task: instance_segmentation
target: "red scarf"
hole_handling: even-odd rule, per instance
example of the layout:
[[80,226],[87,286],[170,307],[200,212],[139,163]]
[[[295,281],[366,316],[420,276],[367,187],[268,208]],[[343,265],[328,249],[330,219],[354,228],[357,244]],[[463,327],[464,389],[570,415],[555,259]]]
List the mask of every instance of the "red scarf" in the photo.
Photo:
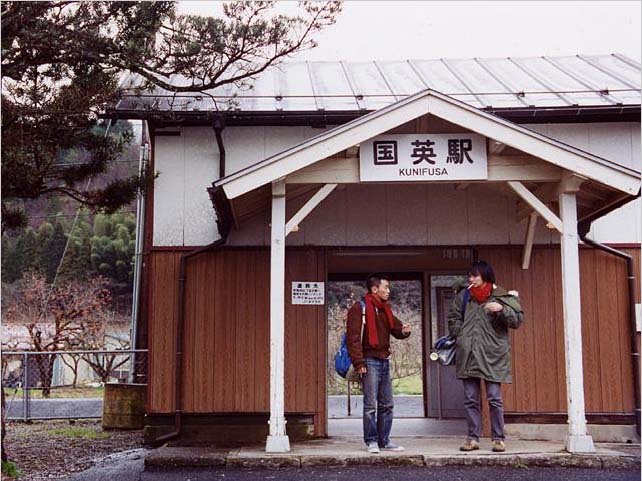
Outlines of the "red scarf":
[[492,291],[493,287],[492,283],[488,282],[478,287],[473,286],[469,289],[472,297],[480,304],[484,303],[490,296]]
[[365,295],[366,311],[366,323],[368,334],[369,345],[376,348],[379,344],[376,321],[376,312],[375,307],[379,309],[383,309],[387,318],[391,330],[394,326],[394,319],[390,305],[386,302],[382,302],[375,296],[369,293]]

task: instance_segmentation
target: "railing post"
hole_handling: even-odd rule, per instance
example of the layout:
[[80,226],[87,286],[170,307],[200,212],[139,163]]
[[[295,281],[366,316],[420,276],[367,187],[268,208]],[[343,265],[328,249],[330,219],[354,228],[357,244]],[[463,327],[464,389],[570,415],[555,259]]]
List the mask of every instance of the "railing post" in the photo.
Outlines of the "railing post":
[[133,383],[135,378],[134,375],[135,358],[136,356],[133,352],[129,352],[129,364],[128,377],[127,382],[129,383]]
[[348,381],[347,384],[347,412],[349,418],[351,415],[351,390],[350,381]]
[[23,415],[23,419],[25,422],[29,420],[29,390],[28,386],[29,382],[29,356],[26,351],[23,355]]
[[[101,356],[98,360],[102,360],[102,365],[107,369],[105,354],[116,356],[115,359],[119,360],[121,356],[129,356],[130,362],[135,365],[138,361],[136,358],[145,357],[148,351],[145,349],[138,349],[120,350],[100,350],[94,351],[82,350],[41,352],[25,351],[7,351],[0,353],[3,361],[10,356],[14,363],[16,360],[20,360],[21,373],[19,374],[18,383],[14,385],[16,390],[9,402],[9,407],[14,407],[14,401],[20,404],[20,400],[16,398],[18,389],[23,389],[23,400],[22,398],[23,411],[22,415],[15,414],[11,413],[11,419],[21,419],[26,422],[31,420],[31,378],[32,376],[30,362],[33,357],[39,355],[48,357],[43,359],[37,364],[47,365],[51,362],[55,364],[55,360],[58,355],[62,359],[63,355],[78,356],[84,355]],[[83,416],[82,413],[75,412],[67,413],[61,417],[54,411],[50,417],[47,413],[44,418],[38,413],[38,419],[65,419],[76,416],[81,417],[94,417],[92,416]],[[116,361],[109,372],[115,372],[121,368]],[[58,378],[52,374],[51,383],[53,388]],[[35,366],[39,369],[39,365]],[[139,371],[139,374],[144,374]]]

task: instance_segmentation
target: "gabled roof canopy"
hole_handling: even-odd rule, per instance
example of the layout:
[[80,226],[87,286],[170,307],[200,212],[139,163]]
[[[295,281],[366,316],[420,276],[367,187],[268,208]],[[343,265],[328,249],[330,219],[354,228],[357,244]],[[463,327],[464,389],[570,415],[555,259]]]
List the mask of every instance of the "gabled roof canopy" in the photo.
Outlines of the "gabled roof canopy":
[[[218,180],[208,190],[218,216],[219,232],[225,237],[233,223],[238,226],[241,222],[268,207],[271,196],[270,183],[284,178],[300,184],[298,177],[314,164],[324,165],[332,157],[342,157],[349,162],[347,152],[367,140],[427,115],[437,117],[468,131],[475,132],[524,154],[519,162],[536,160],[540,165],[538,169],[553,174],[545,178],[541,175],[532,187],[554,201],[555,182],[560,182],[563,176],[573,175],[586,180],[578,194],[578,201],[583,203],[578,220],[595,219],[640,195],[640,172],[568,145],[432,90],[426,90],[343,125],[331,129],[286,150]],[[502,181],[529,181],[528,176],[522,176],[523,170],[512,171],[509,176],[491,176],[489,162],[489,179],[485,182],[498,184]],[[305,195],[316,187],[309,184],[294,186],[289,196]],[[359,177],[353,168],[351,176],[343,181],[348,183],[359,182]],[[334,183],[334,180],[317,180],[313,182]]]
[[348,123],[322,133],[293,147],[214,182],[214,187],[220,187],[229,200],[281,178],[423,115],[429,114],[436,116],[562,168],[630,195],[636,195],[640,188],[640,172],[581,150],[466,104],[435,91],[428,89]]

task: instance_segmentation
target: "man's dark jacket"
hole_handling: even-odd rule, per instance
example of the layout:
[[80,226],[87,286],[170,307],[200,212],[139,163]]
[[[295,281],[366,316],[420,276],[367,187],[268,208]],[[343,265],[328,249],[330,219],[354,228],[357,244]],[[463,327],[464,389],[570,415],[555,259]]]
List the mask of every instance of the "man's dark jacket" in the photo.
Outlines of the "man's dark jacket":
[[371,346],[368,341],[367,325],[363,328],[363,340],[360,339],[361,334],[362,316],[362,308],[360,302],[355,302],[348,312],[347,319],[347,341],[348,351],[354,368],[358,369],[364,366],[366,357],[385,359],[389,357],[391,353],[390,348],[390,334],[398,339],[406,339],[410,334],[402,334],[402,322],[397,318],[393,316],[394,322],[394,328],[390,329],[389,323],[384,310],[375,308],[376,316],[376,324],[379,343],[379,346]]

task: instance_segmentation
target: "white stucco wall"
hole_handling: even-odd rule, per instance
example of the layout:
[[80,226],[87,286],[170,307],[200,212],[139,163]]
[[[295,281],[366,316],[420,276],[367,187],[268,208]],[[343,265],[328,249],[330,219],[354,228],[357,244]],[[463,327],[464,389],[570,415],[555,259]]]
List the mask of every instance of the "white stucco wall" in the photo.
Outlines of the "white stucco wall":
[[[173,132],[180,132],[181,136],[155,136],[154,157],[156,171],[160,174],[155,183],[153,241],[154,246],[200,246],[211,242],[219,238],[215,223],[215,214],[206,189],[219,177],[219,153],[213,129],[209,127],[177,127],[162,130]],[[223,130],[223,140],[226,152],[226,174],[230,174],[290,147],[323,131],[308,127],[230,127]]]
[[155,136],[154,155],[155,170],[159,173],[154,185],[153,230],[153,246],[165,246],[202,245],[212,242],[218,235],[215,222],[215,214],[206,189],[219,175],[218,151],[213,130],[208,127],[188,127],[165,129],[173,132],[180,131],[181,136]]
[[276,127],[234,127],[226,128],[223,132],[223,137],[226,153],[226,175],[228,175],[271,156],[279,153],[305,140],[322,133],[325,129],[298,126],[290,127]]
[[[463,191],[455,191],[453,185],[413,185],[395,186],[351,185],[335,192],[301,224],[301,232],[290,234],[288,244],[341,245],[427,245],[512,244],[524,242],[525,222],[515,223],[515,198],[488,187],[473,185]],[[210,127],[183,127],[166,130],[181,131],[181,136],[156,137],[154,159],[160,175],[155,184],[154,203],[154,246],[194,246],[207,244],[218,238],[214,212],[206,190],[218,176],[218,151],[213,131]],[[642,166],[640,147],[640,123],[558,124],[535,124],[528,127],[584,150],[639,170]],[[292,146],[323,131],[308,127],[228,127],[222,132],[226,151],[226,174],[232,173]],[[591,236],[600,242],[623,243],[641,243],[641,203],[636,200],[594,223]],[[230,243],[240,245],[264,245],[269,241],[268,220],[262,215],[242,225],[243,229],[232,233]],[[371,201],[385,213],[387,229],[370,229],[364,213]],[[557,242],[558,236],[553,234],[540,221],[536,243]],[[481,227],[471,220],[488,214],[493,221]],[[291,203],[288,210],[293,212],[297,205]]]
[[[640,123],[632,122],[620,123],[562,124],[546,124],[528,125],[527,127],[554,138],[607,159],[638,170],[642,170]],[[603,243],[640,243],[642,239],[642,200],[638,199],[593,222],[589,237]]]
[[624,122],[620,123],[610,122],[608,123],[566,124],[527,124],[526,127],[583,150],[626,166],[639,170],[642,166],[640,147],[640,123],[632,122]]

